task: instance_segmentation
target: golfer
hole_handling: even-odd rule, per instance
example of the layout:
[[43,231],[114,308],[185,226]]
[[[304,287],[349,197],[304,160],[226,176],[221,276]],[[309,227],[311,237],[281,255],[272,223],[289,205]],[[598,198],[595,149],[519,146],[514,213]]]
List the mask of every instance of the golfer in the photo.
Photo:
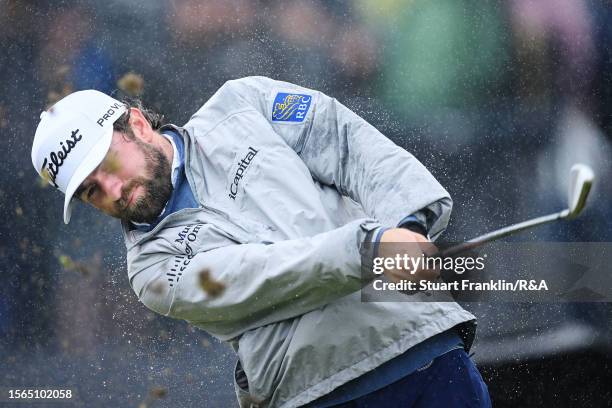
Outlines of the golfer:
[[[238,356],[234,372],[236,393],[241,407],[490,407],[486,386],[467,353],[474,337],[475,317],[453,302],[363,302],[359,291],[371,275],[362,275],[360,246],[364,242],[426,242],[439,236],[448,223],[452,202],[448,194],[420,162],[336,100],[316,91],[263,77],[250,77],[226,82],[182,127],[162,123],[162,118],[136,103],[125,103],[92,89],[72,93],[41,114],[32,149],[32,160],[36,171],[64,194],[64,221],[68,224],[74,203],[80,200],[121,221],[126,246],[129,283],[142,303],[157,313],[188,322],[231,344]],[[429,279],[428,271],[418,271],[408,279]],[[414,256],[419,256],[418,245],[413,245]]]

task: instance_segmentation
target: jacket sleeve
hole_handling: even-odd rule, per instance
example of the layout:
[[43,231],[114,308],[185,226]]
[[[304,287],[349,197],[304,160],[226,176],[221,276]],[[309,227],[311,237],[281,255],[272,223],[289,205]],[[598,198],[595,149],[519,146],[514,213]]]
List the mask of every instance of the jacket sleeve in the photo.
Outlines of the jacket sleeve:
[[263,77],[250,77],[227,82],[225,86],[234,97],[239,97],[267,118],[274,131],[299,154],[314,178],[325,184],[334,186],[341,194],[346,195],[362,205],[367,215],[376,219],[386,226],[396,226],[408,215],[417,213],[425,216],[425,223],[431,237],[435,239],[445,228],[448,222],[452,205],[450,196],[431,174],[414,156],[395,144],[363,119],[337,101],[320,92]]
[[[233,338],[246,330],[297,316],[320,307],[347,294],[357,291],[375,276],[365,269],[362,277],[360,244],[378,228],[379,224],[367,219],[360,219],[333,230],[310,237],[277,242],[269,245],[254,243],[225,245],[214,249],[198,252],[196,242],[186,251],[173,251],[171,245],[135,249],[139,252],[131,258],[128,252],[128,270],[131,276],[130,283],[142,303],[153,311],[170,317],[187,320],[210,332],[223,340]],[[215,293],[202,282],[203,274],[208,274],[206,281],[222,285],[224,289]],[[206,241],[216,238],[210,234],[219,233],[210,228],[199,239]]]

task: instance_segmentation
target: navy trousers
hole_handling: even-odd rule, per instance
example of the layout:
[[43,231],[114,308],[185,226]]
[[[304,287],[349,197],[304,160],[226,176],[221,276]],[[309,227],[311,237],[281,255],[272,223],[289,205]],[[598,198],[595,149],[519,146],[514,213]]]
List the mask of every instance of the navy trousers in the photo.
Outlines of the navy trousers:
[[334,406],[336,408],[469,408],[491,408],[491,403],[487,387],[475,365],[463,349],[456,349],[442,355],[433,360],[431,364],[381,389],[346,403]]

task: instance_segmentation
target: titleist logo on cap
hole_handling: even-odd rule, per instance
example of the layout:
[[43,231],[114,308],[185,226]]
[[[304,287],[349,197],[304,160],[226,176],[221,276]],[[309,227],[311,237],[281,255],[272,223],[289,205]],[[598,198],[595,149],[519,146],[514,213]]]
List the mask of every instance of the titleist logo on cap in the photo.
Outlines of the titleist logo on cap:
[[79,129],[76,129],[71,132],[71,137],[60,143],[61,148],[56,152],[51,152],[48,158],[44,159],[42,167],[42,170],[47,169],[49,181],[57,188],[58,186],[55,181],[60,168],[63,165],[64,161],[72,150],[82,138],[82,134],[79,133]]

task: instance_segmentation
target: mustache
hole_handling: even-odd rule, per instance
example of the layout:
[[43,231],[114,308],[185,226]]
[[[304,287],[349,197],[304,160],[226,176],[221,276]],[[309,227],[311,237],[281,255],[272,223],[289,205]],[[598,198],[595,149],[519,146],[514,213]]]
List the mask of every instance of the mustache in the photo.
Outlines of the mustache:
[[133,180],[122,188],[121,197],[117,202],[117,210],[124,211],[128,210],[128,204],[129,198],[134,189],[139,186],[144,184],[139,180]]

